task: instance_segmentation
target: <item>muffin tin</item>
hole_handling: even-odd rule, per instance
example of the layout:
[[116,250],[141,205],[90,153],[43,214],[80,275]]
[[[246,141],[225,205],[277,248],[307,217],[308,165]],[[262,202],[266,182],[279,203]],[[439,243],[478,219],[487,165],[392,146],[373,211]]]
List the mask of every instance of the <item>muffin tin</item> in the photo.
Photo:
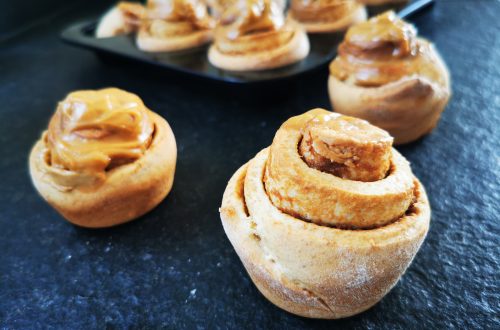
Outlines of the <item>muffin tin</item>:
[[[280,68],[270,70],[250,72],[232,72],[219,69],[210,64],[206,55],[208,46],[189,50],[170,53],[149,53],[141,51],[136,47],[134,35],[124,35],[115,37],[98,39],[93,36],[98,22],[97,18],[72,25],[63,31],[61,37],[64,41],[72,45],[88,49],[100,54],[109,55],[113,57],[130,60],[150,65],[163,70],[174,71],[211,80],[237,84],[248,84],[293,78],[307,72],[324,67],[335,57],[338,44],[343,40],[343,32],[327,34],[309,34],[311,48],[308,56],[300,62]],[[419,0],[411,2],[398,12],[399,16],[406,19],[431,6],[435,0]],[[375,14],[377,9],[369,10],[369,14]]]

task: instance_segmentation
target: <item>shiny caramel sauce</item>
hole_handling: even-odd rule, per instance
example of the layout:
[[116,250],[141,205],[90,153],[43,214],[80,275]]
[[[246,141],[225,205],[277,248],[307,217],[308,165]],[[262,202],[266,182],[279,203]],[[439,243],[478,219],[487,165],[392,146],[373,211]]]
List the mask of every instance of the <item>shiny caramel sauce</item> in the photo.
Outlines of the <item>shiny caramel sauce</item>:
[[224,13],[215,32],[215,45],[220,52],[228,54],[245,54],[266,51],[277,48],[287,43],[293,38],[296,27],[285,20],[284,14],[279,4],[272,0],[246,0],[238,3]]
[[49,151],[48,163],[52,168],[89,174],[104,177],[106,171],[121,165],[130,163],[141,157],[146,151],[151,143],[154,131],[154,125],[148,114],[148,110],[138,96],[115,88],[108,88],[100,90],[88,90],[72,92],[59,104],[55,113],[50,121],[46,140],[46,144]]
[[244,0],[246,1],[239,2],[225,13],[221,19],[221,26],[225,28],[219,30],[219,33],[223,33],[225,37],[231,40],[234,40],[243,35],[276,31],[283,27],[285,23],[284,15],[278,5],[271,0]]
[[147,20],[163,20],[169,22],[186,22],[190,23],[195,27],[199,29],[209,29],[214,27],[214,23],[207,11],[207,8],[205,2],[198,0],[149,0],[146,5],[147,13]]
[[309,166],[324,172],[330,173],[343,178],[360,181],[376,181],[384,178],[390,167],[393,138],[385,131],[368,123],[364,120],[334,113],[316,115],[302,130],[303,137],[299,146],[299,151],[303,159]]
[[397,17],[395,13],[391,11],[375,17],[350,28],[338,49],[338,57],[330,64],[330,73],[338,79],[363,87],[377,87],[414,74],[420,74],[440,83],[444,82],[435,64],[435,60],[431,51],[431,45],[422,39],[418,39],[415,28]]
[[329,22],[338,20],[347,15],[353,10],[357,8],[358,4],[353,0],[292,0],[290,10],[294,18],[302,22]]

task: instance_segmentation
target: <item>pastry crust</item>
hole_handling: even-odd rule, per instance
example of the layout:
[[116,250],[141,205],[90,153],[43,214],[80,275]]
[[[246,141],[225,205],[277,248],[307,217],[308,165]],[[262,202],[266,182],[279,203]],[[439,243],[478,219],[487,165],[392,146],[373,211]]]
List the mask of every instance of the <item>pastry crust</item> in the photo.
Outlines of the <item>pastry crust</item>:
[[336,21],[330,22],[299,22],[305,29],[309,33],[329,33],[346,30],[350,26],[357,23],[367,20],[367,12],[365,6],[359,5],[357,9],[347,15]]
[[[368,87],[358,86],[341,81],[330,74],[328,82],[328,89],[331,102],[335,111],[347,115],[365,119],[372,124],[388,131],[395,139],[395,144],[404,144],[415,140],[431,132],[436,125],[450,97],[450,79],[447,67],[433,46],[429,44],[433,57],[433,63],[444,78],[445,84],[441,85],[423,76],[417,74],[404,77],[397,81],[377,87]],[[426,41],[419,38],[420,43]]]
[[267,195],[262,181],[269,150],[265,149],[233,175],[225,191],[220,211],[224,230],[255,284],[262,294],[277,306],[291,313],[306,317],[334,319],[355,315],[373,306],[395,285],[414,257],[426,235],[430,219],[430,208],[423,186],[416,179],[417,202],[413,204],[411,213],[386,226],[368,230],[346,230],[317,225],[296,218],[282,212],[273,205]]
[[[275,305],[293,314],[313,318],[335,319],[352,316],[373,306],[394,286],[410,264],[425,238],[430,222],[430,207],[423,185],[410,173],[412,194],[411,203],[402,215],[390,222],[362,229],[343,229],[335,223],[325,223],[316,219],[309,221],[303,217],[311,210],[327,210],[330,205],[328,200],[332,190],[344,191],[351,198],[338,203],[337,209],[342,209],[338,217],[342,218],[342,212],[356,214],[350,221],[356,221],[360,215],[357,201],[366,198],[361,192],[348,192],[351,185],[366,185],[366,194],[384,196],[386,189],[407,185],[397,180],[389,184],[379,180],[377,188],[372,182],[356,182],[345,179],[329,180],[327,184],[335,187],[324,189],[318,185],[329,176],[334,175],[319,172],[307,177],[292,162],[281,176],[300,177],[295,183],[282,188],[290,198],[276,202],[269,191],[274,184],[269,181],[269,169],[287,165],[274,163],[280,153],[287,154],[291,149],[282,145],[279,134],[294,126],[298,132],[311,117],[323,115],[324,110],[313,110],[303,115],[291,118],[280,129],[271,147],[261,151],[249,162],[235,172],[225,190],[220,211],[222,223],[225,231],[248,273],[261,293]],[[295,214],[281,208],[288,202],[293,205],[305,202],[312,204],[310,209],[300,211]],[[392,208],[392,201],[382,200],[365,203],[382,211],[385,207]],[[309,194],[315,194],[313,199],[307,199]],[[403,157],[393,154],[394,158]]]
[[203,30],[193,31],[192,33],[184,35],[176,35],[162,38],[151,35],[144,26],[141,26],[137,35],[136,43],[138,48],[147,52],[168,52],[194,48],[201,46],[211,41],[213,37],[213,34],[212,30]]
[[[76,187],[72,189],[64,189],[52,183],[45,169],[50,166],[47,162],[47,149],[44,137],[37,142],[31,152],[29,161],[31,178],[40,195],[65,218],[72,223],[79,226],[91,228],[109,227],[130,221],[148,212],[162,201],[171,189],[173,182],[177,155],[175,138],[169,125],[163,118],[149,110],[149,115],[155,126],[154,136],[148,149],[143,156],[131,163],[119,166],[107,172],[106,181],[101,185],[92,190],[80,189]],[[68,176],[79,175],[74,173],[67,171]]]
[[254,53],[232,54],[225,54],[219,51],[214,43],[210,48],[208,54],[209,61],[215,66],[222,69],[233,71],[255,71],[276,68],[288,65],[299,61],[303,59],[308,55],[310,48],[308,37],[304,30],[297,26],[292,39],[287,43],[276,48]]

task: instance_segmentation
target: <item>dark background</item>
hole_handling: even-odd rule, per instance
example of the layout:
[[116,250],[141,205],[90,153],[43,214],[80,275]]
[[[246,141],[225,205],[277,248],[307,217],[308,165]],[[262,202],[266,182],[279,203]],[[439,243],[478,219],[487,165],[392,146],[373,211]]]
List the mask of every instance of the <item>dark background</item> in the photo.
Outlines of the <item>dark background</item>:
[[[430,233],[413,263],[396,287],[377,305],[363,314],[345,320],[331,321],[309,320],[291,315],[273,306],[254,287],[224,233],[219,218],[218,209],[227,180],[238,167],[271,142],[276,129],[287,118],[318,106],[330,109],[326,86],[327,68],[287,83],[277,83],[258,89],[235,88],[114,61],[102,62],[93,54],[61,43],[58,34],[68,24],[103,12],[109,1],[32,1],[0,2],[0,328],[120,328],[124,327],[211,328],[256,328],[273,329],[310,327],[397,328],[500,328],[499,299],[500,126],[500,2],[493,0],[440,0],[431,11],[415,20],[421,34],[433,40],[449,66],[453,81],[453,96],[436,130],[422,141],[398,149],[411,161],[413,170],[427,188],[433,211]],[[167,118],[175,133],[178,145],[177,171],[172,192],[155,210],[135,222],[107,230],[85,230],[68,224],[39,197],[30,182],[27,160],[30,149],[45,128],[57,102],[72,90],[115,86],[139,94],[149,107]]]

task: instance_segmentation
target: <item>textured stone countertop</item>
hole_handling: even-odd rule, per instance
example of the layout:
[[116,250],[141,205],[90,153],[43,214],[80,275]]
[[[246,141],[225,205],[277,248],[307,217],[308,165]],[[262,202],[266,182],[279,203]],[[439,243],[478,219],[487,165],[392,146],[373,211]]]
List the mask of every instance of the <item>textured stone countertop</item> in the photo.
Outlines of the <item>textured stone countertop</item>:
[[[327,68],[293,81],[250,90],[217,84],[112,61],[103,62],[92,53],[63,44],[57,35],[66,25],[103,10],[104,5],[84,9],[81,3],[60,11],[11,39],[0,42],[0,183],[0,327],[13,328],[158,328],[252,328],[273,329],[313,327],[324,328],[499,328],[500,276],[500,2],[493,0],[439,0],[434,9],[414,20],[421,34],[433,40],[450,68],[453,84],[453,96],[436,130],[423,140],[398,149],[411,161],[413,170],[426,187],[432,206],[432,221],[428,237],[404,277],[380,303],[361,315],[338,321],[309,320],[291,315],[272,305],[254,287],[225,235],[219,218],[218,209],[227,181],[237,168],[270,143],[277,128],[285,119],[314,107],[330,108],[326,88]],[[170,195],[153,211],[135,222],[107,230],[88,230],[75,227],[65,221],[37,195],[30,181],[27,160],[30,149],[46,126],[57,102],[72,90],[115,86],[137,93],[150,108],[167,118],[176,134],[179,152],[174,187]]]

